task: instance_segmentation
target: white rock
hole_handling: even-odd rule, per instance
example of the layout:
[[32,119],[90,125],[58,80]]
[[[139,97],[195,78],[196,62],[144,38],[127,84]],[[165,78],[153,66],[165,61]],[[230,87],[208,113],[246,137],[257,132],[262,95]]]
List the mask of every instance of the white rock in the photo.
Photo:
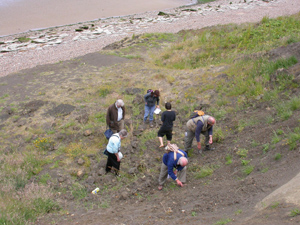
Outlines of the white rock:
[[64,38],[69,36],[69,34],[65,33],[59,35],[60,38]]
[[34,39],[33,42],[40,43],[45,43],[48,41],[45,39],[37,38],[39,39]]

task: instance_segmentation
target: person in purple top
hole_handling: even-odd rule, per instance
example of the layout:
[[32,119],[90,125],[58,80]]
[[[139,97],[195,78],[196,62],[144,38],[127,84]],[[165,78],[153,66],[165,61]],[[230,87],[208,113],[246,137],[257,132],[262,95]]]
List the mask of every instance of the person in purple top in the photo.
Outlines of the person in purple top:
[[188,163],[187,154],[182,150],[180,150],[176,144],[168,144],[166,148],[168,152],[163,155],[163,160],[158,181],[159,183],[158,189],[162,191],[163,185],[167,179],[168,175],[174,180],[175,180],[178,186],[182,187],[184,182],[186,182],[186,167]]

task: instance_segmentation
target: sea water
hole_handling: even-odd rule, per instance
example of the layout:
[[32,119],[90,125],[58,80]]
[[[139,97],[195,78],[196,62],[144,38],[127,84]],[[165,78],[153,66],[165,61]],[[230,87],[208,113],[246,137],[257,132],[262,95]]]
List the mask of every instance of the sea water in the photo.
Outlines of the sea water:
[[152,11],[168,9],[186,5],[194,4],[197,0],[0,0],[0,36],[2,36],[24,32],[30,30],[34,30],[77,23],[118,16],[132,15]]

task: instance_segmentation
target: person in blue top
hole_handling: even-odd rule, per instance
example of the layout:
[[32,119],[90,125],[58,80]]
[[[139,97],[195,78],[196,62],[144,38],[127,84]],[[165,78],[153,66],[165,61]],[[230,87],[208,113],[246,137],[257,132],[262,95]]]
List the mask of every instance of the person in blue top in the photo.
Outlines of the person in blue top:
[[182,150],[180,150],[176,144],[168,144],[166,148],[167,152],[163,156],[163,160],[158,181],[159,183],[158,189],[162,191],[163,185],[167,179],[168,175],[174,180],[175,180],[178,186],[182,187],[184,185],[182,184],[186,182],[186,167],[188,163],[187,154],[187,153]]
[[154,90],[149,89],[146,95],[144,95],[145,105],[144,123],[144,128],[148,117],[149,117],[150,127],[153,127],[153,116],[155,109],[155,108],[159,108],[159,103],[160,99],[159,98],[160,94],[159,90],[152,91]]
[[121,140],[128,136],[126,135],[128,134],[126,130],[124,129],[123,129],[118,133],[116,133],[111,136],[108,143],[106,148],[108,152],[108,155],[106,167],[106,171],[107,173],[113,170],[114,170],[117,176],[120,168],[120,160],[118,152],[120,151],[121,144]]

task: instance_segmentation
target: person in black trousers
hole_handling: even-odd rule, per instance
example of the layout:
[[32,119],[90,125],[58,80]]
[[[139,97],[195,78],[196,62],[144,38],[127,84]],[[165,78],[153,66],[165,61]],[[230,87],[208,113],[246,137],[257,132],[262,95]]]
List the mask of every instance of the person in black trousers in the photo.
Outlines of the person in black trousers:
[[165,102],[165,107],[167,110],[163,112],[161,116],[161,120],[163,123],[161,127],[158,132],[158,138],[160,142],[160,148],[164,147],[163,141],[163,137],[165,134],[167,138],[167,142],[169,145],[172,139],[173,121],[177,120],[176,119],[176,115],[174,111],[171,111],[172,105],[171,107],[171,103],[167,102],[166,104]]

